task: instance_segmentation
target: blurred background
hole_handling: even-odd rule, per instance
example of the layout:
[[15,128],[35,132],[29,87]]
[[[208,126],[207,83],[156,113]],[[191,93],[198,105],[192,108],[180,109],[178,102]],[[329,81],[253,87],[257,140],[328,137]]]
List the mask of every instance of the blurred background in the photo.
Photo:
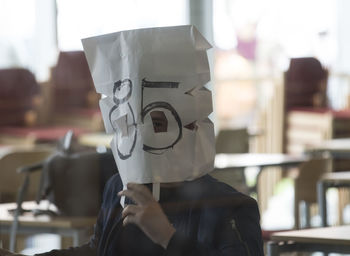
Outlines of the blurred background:
[[[128,29],[194,24],[213,46],[209,52],[212,80],[207,86],[213,91],[214,111],[211,117],[215,124],[218,153],[259,153],[301,155],[327,140],[350,137],[350,35],[348,31],[350,24],[350,1],[343,0],[144,0],[0,0],[0,145],[4,152],[2,158],[7,154],[10,147],[26,151],[41,150],[51,153],[57,142],[68,131],[72,129],[79,143],[86,146],[103,147],[108,145],[98,107],[99,96],[95,91],[82,49],[81,38]],[[259,180],[255,180],[260,170],[257,166],[243,169],[243,176],[217,176],[234,187],[250,186],[256,182],[259,186],[253,197],[258,195],[263,228],[292,228],[295,224],[295,190],[298,171],[283,172],[279,166],[259,174]],[[329,190],[328,196],[331,200],[329,221],[334,224],[350,222],[348,191]],[[349,159],[332,159],[331,171],[350,170]],[[21,181],[16,186],[16,192],[0,188],[0,203],[13,202]],[[317,210],[312,210],[313,226],[321,223]],[[0,180],[11,180],[5,173],[3,163],[0,167]]]

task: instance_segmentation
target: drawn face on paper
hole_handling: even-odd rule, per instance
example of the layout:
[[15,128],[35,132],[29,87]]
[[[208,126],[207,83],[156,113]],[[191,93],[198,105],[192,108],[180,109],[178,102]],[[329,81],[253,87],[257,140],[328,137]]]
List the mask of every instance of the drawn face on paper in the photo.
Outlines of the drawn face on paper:
[[[110,34],[106,40],[92,38],[83,40],[84,48],[95,84],[97,91],[107,96],[99,101],[107,133],[115,133],[111,146],[123,183],[133,182],[146,183],[175,182],[194,179],[207,173],[213,169],[214,152],[214,139],[213,124],[207,117],[212,111],[211,92],[204,87],[205,83],[209,81],[209,69],[207,60],[206,49],[210,47],[205,42],[201,42],[204,46],[196,48],[196,40],[187,38],[196,35],[197,40],[201,39],[192,26],[182,26],[180,35],[184,37],[183,41],[188,48],[184,47],[174,50],[177,44],[169,40],[168,36],[164,37],[163,44],[156,48],[154,44],[158,34],[161,38],[165,32],[169,32],[169,28],[158,28],[151,31],[139,30]],[[128,54],[120,51],[123,40],[127,40]],[[175,38],[178,31],[172,27],[171,32]],[[104,81],[105,77],[109,77],[109,82]],[[120,67],[115,69],[110,67]]]
[[[143,79],[141,83],[141,112],[139,113],[144,130],[144,134],[155,133],[155,137],[165,137],[166,142],[162,145],[157,145],[157,141],[153,140],[148,144],[143,144],[143,151],[153,154],[161,154],[165,152],[165,150],[173,148],[178,143],[182,137],[182,122],[179,115],[172,105],[167,102],[161,101],[155,101],[143,106],[144,90],[146,88],[159,89],[170,89],[179,87],[179,83],[175,82],[150,82]],[[109,121],[119,140],[121,141],[125,140],[125,144],[129,144],[122,149],[118,146],[124,142],[115,145],[115,148],[118,153],[118,158],[125,160],[131,157],[136,145],[137,137],[137,132],[138,126],[135,119],[135,112],[128,101],[132,94],[132,89],[133,83],[129,78],[115,82],[113,90],[113,102],[116,104],[109,110]],[[129,119],[132,121],[128,123],[128,114],[119,116],[116,110],[125,102],[129,111]],[[174,123],[178,131],[175,139],[173,139],[167,134],[169,125],[173,128]],[[168,122],[169,116],[172,120]],[[152,126],[143,124],[146,124],[152,124]],[[116,115],[113,114],[116,111]]]

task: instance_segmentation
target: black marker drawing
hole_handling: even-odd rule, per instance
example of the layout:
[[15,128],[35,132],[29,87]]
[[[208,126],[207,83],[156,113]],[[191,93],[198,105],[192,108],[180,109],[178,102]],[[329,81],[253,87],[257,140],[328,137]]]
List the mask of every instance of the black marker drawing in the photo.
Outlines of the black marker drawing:
[[155,134],[156,133],[166,133],[168,129],[168,121],[165,114],[164,115],[164,111],[151,111],[150,114],[152,121]]
[[[179,87],[179,82],[160,82],[146,81],[146,79],[142,79],[141,116],[141,120],[144,124],[144,119],[147,114],[151,115],[154,128],[155,132],[167,132],[167,121],[163,111],[159,111],[159,109],[167,110],[171,113],[175,120],[178,126],[179,130],[177,137],[173,142],[166,146],[162,147],[154,147],[147,145],[143,144],[143,150],[152,154],[163,154],[165,150],[173,147],[179,142],[182,137],[182,122],[180,117],[176,111],[169,103],[161,101],[157,102],[153,102],[144,107],[143,106],[144,88],[149,88],[160,89],[164,88],[171,89],[175,89]],[[114,131],[117,132],[119,131],[112,121],[112,115],[114,111],[118,109],[119,105],[127,102],[132,94],[132,81],[129,79],[123,79],[125,80],[120,80],[114,83],[113,92],[113,102],[116,104],[111,109],[109,113],[109,120]],[[129,103],[127,103],[132,117],[132,124],[134,127],[133,141],[130,148],[127,153],[122,153],[117,145],[117,150],[119,158],[123,160],[128,159],[132,154],[135,148],[136,143],[137,139],[137,126],[133,109]],[[123,98],[118,98],[117,95],[124,86],[128,86],[128,92]],[[151,111],[155,109],[158,109],[158,111]],[[159,119],[160,112],[162,118]]]
[[[175,119],[179,128],[179,132],[177,138],[170,144],[166,146],[162,147],[154,147],[147,145],[143,144],[143,150],[152,154],[160,154],[164,153],[164,150],[174,147],[178,143],[182,137],[182,122],[180,117],[176,111],[169,103],[161,101],[157,102],[153,102],[144,107],[143,106],[144,88],[168,88],[172,89],[174,88],[178,88],[179,84],[178,82],[156,82],[146,81],[146,79],[142,79],[142,87],[141,110],[141,120],[143,124],[145,116],[149,113],[154,109],[164,109],[169,111]],[[163,151],[161,152],[154,152],[156,151]]]
[[148,81],[145,79],[143,79],[142,82],[142,87],[151,88],[178,88],[179,86],[179,82],[172,82],[152,81]]
[[[125,102],[131,97],[132,91],[132,83],[130,79],[123,79],[125,80],[120,80],[114,83],[113,92],[113,100],[117,107],[121,104]],[[119,92],[120,92],[121,88],[125,86],[128,86],[129,88],[128,94],[122,98],[120,99],[116,97],[116,93]]]
[[[131,97],[132,91],[132,83],[130,79],[123,79],[125,80],[120,80],[114,83],[113,92],[113,100],[116,105],[112,107],[109,113],[109,120],[114,131],[118,133],[117,127],[114,127],[114,123],[112,121],[112,115],[115,110],[119,107],[119,105],[124,103]],[[131,156],[136,144],[137,136],[137,126],[133,110],[130,104],[128,103],[127,103],[132,116],[132,119],[134,128],[134,132],[133,141],[128,153],[124,154],[120,151],[118,145],[117,146],[118,156],[119,154],[120,159],[124,160],[130,157]],[[117,98],[116,96],[117,90],[120,91],[123,86],[128,86],[129,88],[128,94],[122,98]]]

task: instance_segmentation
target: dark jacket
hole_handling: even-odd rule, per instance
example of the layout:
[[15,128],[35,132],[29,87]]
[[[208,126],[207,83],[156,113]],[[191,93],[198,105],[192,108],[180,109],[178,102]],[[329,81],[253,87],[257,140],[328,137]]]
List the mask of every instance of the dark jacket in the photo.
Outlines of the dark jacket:
[[120,177],[117,173],[108,182],[104,191],[103,202],[95,228],[95,232],[89,243],[80,247],[63,250],[55,250],[41,255],[49,256],[82,255],[86,256],[93,255],[105,256],[132,255],[162,255],[166,256],[181,255],[206,256],[223,255],[263,255],[263,248],[261,235],[259,211],[255,200],[214,179],[208,175],[192,181],[188,181],[175,188],[161,188],[159,202],[168,218],[175,228],[176,232],[170,241],[166,250],[154,243],[136,226],[131,224],[124,227],[121,220],[121,213],[120,198],[116,195],[123,187]]

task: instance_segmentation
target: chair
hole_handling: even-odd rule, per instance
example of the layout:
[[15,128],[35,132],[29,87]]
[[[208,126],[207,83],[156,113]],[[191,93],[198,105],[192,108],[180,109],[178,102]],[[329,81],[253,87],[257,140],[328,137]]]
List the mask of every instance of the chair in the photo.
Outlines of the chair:
[[241,129],[224,130],[220,130],[216,138],[216,152],[217,154],[222,153],[248,153],[249,149],[249,136],[248,132],[246,128],[239,128]]
[[[316,108],[323,109],[328,107],[327,92],[327,87],[328,71],[322,67],[320,61],[312,57],[308,57],[304,58],[291,58],[289,69],[284,74],[284,115],[287,117],[292,110],[314,109]],[[290,150],[298,150],[297,147],[300,143],[295,143],[289,140],[288,132],[292,129],[300,130],[304,128],[302,126],[298,127],[294,127],[289,125],[286,118],[284,123],[283,146],[283,151],[285,152],[294,153]]]
[[[78,217],[97,216],[102,200],[102,193],[106,182],[113,174],[117,172],[117,168],[111,150],[104,153],[98,153],[91,149],[87,149],[78,144],[72,143],[73,137],[73,132],[69,131],[59,142],[56,152],[36,163],[32,165],[21,167],[19,171],[26,175],[24,179],[17,197],[17,207],[14,213],[14,220],[11,228],[10,237],[10,250],[13,251],[16,245],[16,235],[18,227],[18,220],[20,215],[28,210],[22,208],[22,203],[29,191],[28,185],[35,175],[39,174],[40,179],[37,181],[35,202],[39,203],[41,199],[47,199],[58,208],[58,212],[53,212],[49,210],[42,211],[36,210],[34,214],[50,214],[73,217]],[[36,171],[41,169],[41,173]]]
[[[248,153],[249,149],[249,135],[246,128],[240,128],[242,129],[226,130],[220,130],[216,138],[216,153],[226,153],[230,154],[235,153]],[[249,187],[246,183],[244,168],[238,169],[231,169],[229,168],[224,170],[214,170],[211,174],[213,177],[233,187],[242,193],[249,194],[251,191]]]
[[85,56],[83,51],[68,51],[66,52],[60,52],[56,66],[52,68],[52,72],[51,76],[54,98],[53,97],[55,110],[62,110],[84,108],[98,108],[98,95],[95,91],[93,82]]
[[[311,215],[310,210],[315,208],[315,203],[317,203],[317,183],[323,174],[331,171],[331,160],[328,158],[314,158],[302,164],[298,169],[297,175],[294,179],[294,202],[290,202],[294,204],[294,229],[305,228],[310,227],[310,219]],[[262,236],[264,241],[266,242],[271,240],[271,235],[276,232],[287,231],[291,229],[284,229],[282,230],[262,230]]]
[[317,183],[326,172],[331,172],[331,158],[315,158],[301,165],[299,171],[298,175],[295,179],[294,184],[294,205],[295,227],[298,228],[303,228],[310,227],[310,209],[312,209],[312,205],[318,203],[317,196]]
[[[46,158],[52,153],[52,149],[48,147],[49,148],[38,148],[18,149],[14,149],[0,158],[0,203],[15,202],[18,190],[23,182],[24,176],[16,172],[20,166],[29,165],[42,161]],[[34,200],[36,196],[39,183],[40,177],[39,173],[33,176],[32,180],[32,184],[29,188],[26,198],[26,200]]]
[[92,131],[101,131],[103,127],[102,117],[98,105],[100,96],[96,93],[93,82],[85,56],[83,51],[69,51],[65,52],[60,52],[57,63],[52,69],[50,82],[52,103],[52,120],[53,124],[64,125],[71,125],[88,128]]
[[[77,115],[70,115],[76,111],[71,109],[75,103],[71,100],[73,96],[80,105],[79,100],[84,93],[72,93],[67,90],[61,91],[61,105],[67,106],[66,111],[63,117],[67,117],[71,116],[71,122],[52,122],[55,116],[52,112],[50,105],[51,100],[50,95],[50,84],[44,83],[39,85],[34,76],[29,70],[17,68],[11,69],[0,69],[0,144],[32,144],[40,142],[54,142],[64,135],[68,130],[73,129],[77,135],[91,131],[101,130],[103,126],[100,111],[97,109],[88,109],[80,111]],[[67,77],[77,76],[81,79],[73,84],[70,78],[57,83],[64,88],[63,83],[68,82],[67,88],[72,87],[72,90],[81,92],[79,88],[83,87],[84,81],[91,79],[86,62],[86,69],[80,62],[75,61],[69,66],[66,61],[58,65],[65,67],[55,71],[55,77],[65,77],[64,73],[68,73]],[[72,66],[76,65],[78,70],[82,68],[86,73],[72,71]],[[93,89],[92,81],[89,81],[88,87]],[[80,123],[83,118],[83,124]]]
[[40,86],[36,81],[34,75],[29,70],[21,68],[12,68],[8,69],[0,69],[0,126],[18,126],[33,125],[36,120],[36,114],[35,110],[36,106],[39,101],[40,91]]
[[285,74],[284,78],[285,88],[285,110],[288,111],[293,108],[300,107],[327,107],[327,98],[326,94],[327,86],[328,71],[322,67],[321,63],[316,58],[310,57],[305,58],[293,58],[290,60],[290,64],[289,68]]

